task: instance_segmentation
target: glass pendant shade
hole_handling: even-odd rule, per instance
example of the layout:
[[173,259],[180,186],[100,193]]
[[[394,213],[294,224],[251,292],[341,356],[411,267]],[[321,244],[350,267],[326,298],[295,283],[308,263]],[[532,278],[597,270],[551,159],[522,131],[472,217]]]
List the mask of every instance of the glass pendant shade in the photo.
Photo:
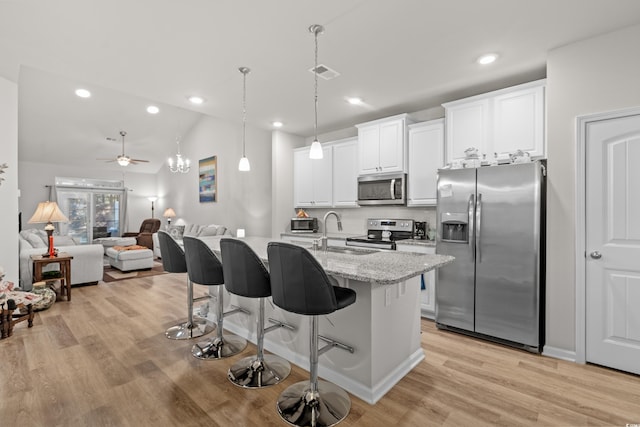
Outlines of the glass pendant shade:
[[310,159],[323,159],[323,150],[321,144],[316,139],[312,144],[310,149],[309,156]]
[[239,171],[250,171],[250,163],[247,157],[245,156],[244,156],[240,159],[238,167]]

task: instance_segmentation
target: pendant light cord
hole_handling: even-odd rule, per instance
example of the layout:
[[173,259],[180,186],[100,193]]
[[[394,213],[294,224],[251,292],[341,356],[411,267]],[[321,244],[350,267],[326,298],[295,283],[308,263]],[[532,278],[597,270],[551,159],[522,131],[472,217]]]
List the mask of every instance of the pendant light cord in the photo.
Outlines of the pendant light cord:
[[317,71],[318,63],[318,29],[314,30],[315,40],[314,78],[315,81],[314,86],[314,141],[318,141],[317,134],[318,110],[318,75]]
[[246,120],[246,75],[248,72],[247,70],[246,72],[241,70],[243,73],[243,132],[242,136],[243,142],[243,157],[246,157],[245,152]]

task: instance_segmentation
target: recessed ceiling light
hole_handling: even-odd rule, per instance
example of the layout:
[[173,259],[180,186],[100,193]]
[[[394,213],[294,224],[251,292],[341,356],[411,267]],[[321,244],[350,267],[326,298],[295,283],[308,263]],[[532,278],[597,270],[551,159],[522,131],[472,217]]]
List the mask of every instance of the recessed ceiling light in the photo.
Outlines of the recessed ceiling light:
[[276,128],[279,128],[283,126],[283,123],[279,121],[274,121],[273,123],[272,121],[272,126]]
[[347,102],[352,105],[358,105],[362,104],[363,100],[361,98],[357,97],[349,97],[345,99],[347,100]]
[[153,105],[149,105],[146,110],[149,114],[155,114],[159,113],[160,109],[157,106]]
[[494,53],[489,53],[491,54],[487,54],[483,55],[477,59],[477,63],[483,65],[487,65],[492,63],[495,62],[498,57],[498,55]]
[[190,102],[193,104],[199,105],[204,103],[205,100],[202,97],[193,95],[188,97],[189,102]]
[[81,89],[76,89],[75,93],[78,97],[85,98],[89,98],[91,95],[90,91],[85,89],[79,88]]

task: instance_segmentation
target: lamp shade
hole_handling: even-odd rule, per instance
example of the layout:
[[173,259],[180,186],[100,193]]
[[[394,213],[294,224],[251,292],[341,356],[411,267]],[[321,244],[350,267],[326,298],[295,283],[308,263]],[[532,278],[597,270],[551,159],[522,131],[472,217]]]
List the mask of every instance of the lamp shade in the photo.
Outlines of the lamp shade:
[[175,211],[171,208],[168,208],[164,211],[163,216],[163,217],[167,218],[171,218],[176,217],[176,215]]
[[310,149],[309,156],[310,159],[323,159],[323,150],[321,144],[316,139],[312,144]]
[[48,202],[40,202],[35,212],[28,222],[29,223],[38,223],[61,222],[68,222],[68,219],[62,212],[59,208],[56,202],[46,201]]

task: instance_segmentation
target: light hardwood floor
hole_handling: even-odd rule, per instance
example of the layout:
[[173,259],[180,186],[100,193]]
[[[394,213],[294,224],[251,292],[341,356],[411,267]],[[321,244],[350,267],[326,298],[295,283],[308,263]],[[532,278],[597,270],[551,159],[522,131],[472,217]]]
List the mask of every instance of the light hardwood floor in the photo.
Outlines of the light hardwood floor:
[[[0,426],[286,426],[277,414],[275,404],[278,394],[290,384],[308,378],[307,370],[294,366],[290,377],[284,383],[262,390],[246,390],[234,386],[226,378],[226,370],[235,360],[256,353],[252,344],[241,354],[226,360],[202,361],[190,356],[191,341],[174,341],[164,338],[164,330],[184,317],[186,306],[184,275],[167,274],[72,289],[73,300],[57,302],[52,308],[38,313],[31,329],[24,323],[16,326],[13,337],[0,341]],[[640,377],[592,365],[581,365],[532,354],[436,329],[433,322],[423,320],[422,344],[427,358],[374,406],[352,397],[352,410],[341,426],[446,426],[521,425],[583,426],[600,425],[624,426],[628,423],[640,423]]]

